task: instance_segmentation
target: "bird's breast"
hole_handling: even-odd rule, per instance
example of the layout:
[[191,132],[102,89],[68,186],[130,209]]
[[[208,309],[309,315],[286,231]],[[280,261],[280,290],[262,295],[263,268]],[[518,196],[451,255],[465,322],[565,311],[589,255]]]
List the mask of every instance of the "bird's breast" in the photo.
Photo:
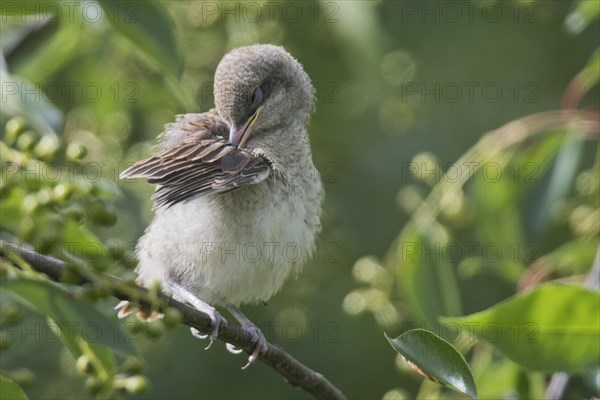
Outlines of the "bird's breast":
[[157,262],[165,268],[164,275],[177,277],[205,301],[218,305],[230,303],[237,304],[265,301],[278,291],[288,277],[297,274],[304,263],[313,254],[315,239],[319,227],[311,222],[310,213],[315,214],[317,222],[321,204],[315,204],[302,193],[284,182],[270,178],[258,184],[248,186],[232,192],[207,196],[174,205],[157,215],[152,225],[141,242],[149,244],[141,247],[139,272],[142,277],[146,269],[147,275],[157,275],[145,267],[156,268]]

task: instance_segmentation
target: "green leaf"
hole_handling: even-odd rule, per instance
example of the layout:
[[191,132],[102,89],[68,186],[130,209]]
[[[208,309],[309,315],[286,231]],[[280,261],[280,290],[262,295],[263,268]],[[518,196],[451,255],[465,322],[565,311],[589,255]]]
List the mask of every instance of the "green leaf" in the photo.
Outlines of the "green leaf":
[[[41,30],[27,38],[27,53],[10,59],[10,70],[21,77],[37,83],[43,87],[48,83],[52,83],[54,76],[77,57],[83,46],[82,39],[86,37],[84,33],[84,22],[82,18],[77,18],[77,12],[69,18],[66,8],[63,13],[54,17],[57,21],[46,24]],[[54,7],[46,7],[50,10]],[[74,85],[78,82],[70,82]]]
[[[0,229],[15,232],[18,230],[19,224],[22,218],[22,203],[24,195],[24,191],[20,188],[11,189],[9,196],[2,199],[0,203]],[[2,178],[5,179],[7,174],[4,174]]]
[[134,45],[156,61],[173,76],[177,76],[180,71],[180,57],[173,31],[173,24],[167,16],[167,12],[156,2],[138,1],[98,0],[113,27],[131,41]]
[[514,164],[503,169],[497,167],[501,165],[498,160],[493,159],[484,163],[481,174],[477,174],[472,186],[468,189],[476,203],[475,207],[477,223],[475,232],[477,239],[476,248],[480,248],[482,253],[486,255],[484,261],[488,269],[495,272],[508,281],[517,282],[524,270],[523,257],[519,253],[517,244],[526,243],[521,219],[518,210],[519,195],[524,185],[520,183],[516,176],[520,167]]
[[534,399],[540,399],[544,398],[546,382],[545,376],[542,372],[526,371],[517,364],[504,357],[497,357],[492,347],[478,347],[474,352],[473,357],[470,361],[470,367],[476,382],[477,382],[478,394],[482,399],[505,399],[509,398]]
[[415,317],[432,326],[436,324],[439,316],[454,316],[462,314],[460,295],[452,264],[447,260],[442,249],[444,245],[442,237],[436,239],[437,234],[434,229],[421,235],[415,228],[405,230],[399,240],[395,262],[400,264],[399,272],[400,276],[398,280],[410,304],[409,308]]
[[5,400],[27,400],[28,398],[22,389],[15,383],[11,380],[1,375],[0,376],[0,399]]
[[[49,281],[41,280],[35,280],[20,276],[13,279],[4,279],[0,285],[16,298],[29,307],[52,319],[57,325],[61,332],[61,338],[70,351],[78,356],[81,352],[77,340],[81,338],[94,346],[104,345],[124,354],[131,354],[135,353],[133,346],[125,340],[128,336],[122,331],[117,323],[110,320],[93,307],[79,298],[74,291],[68,291],[64,287]],[[111,366],[106,369],[112,370]]]
[[559,271],[563,273],[576,274],[581,274],[587,272],[592,264],[598,247],[597,241],[593,240],[574,240],[563,245],[557,248],[540,258],[536,263],[551,271]]
[[[584,68],[578,75],[577,78],[582,87],[583,91],[586,92],[596,85],[600,79],[600,75],[598,72],[600,68],[600,49],[596,49],[595,51],[589,59]],[[600,9],[600,3],[596,2],[596,3]]]
[[62,259],[70,261],[82,261],[93,264],[97,267],[101,267],[107,265],[112,261],[106,248],[100,239],[91,231],[87,227],[69,219],[65,221],[63,230],[60,239],[60,243],[64,246],[64,250],[61,255]]
[[484,311],[459,318],[441,318],[445,324],[458,324],[467,331],[490,343],[512,360],[528,368],[541,371],[554,372],[558,371],[573,372],[580,371],[597,364],[600,358],[600,294],[578,286],[555,284],[545,284],[525,293],[514,296]]
[[477,393],[473,377],[467,363],[460,353],[448,342],[430,331],[423,329],[413,329],[392,340],[384,333],[387,339],[395,350],[406,360],[413,369],[429,378],[468,396],[472,399],[477,399]]
[[61,128],[63,121],[63,116],[62,112],[46,99],[39,88],[27,81],[2,70],[0,73],[0,82],[3,94],[1,113],[7,117],[22,116],[28,121],[29,125],[42,134],[56,135],[56,132]]
[[543,233],[547,231],[549,225],[552,220],[551,215],[553,209],[557,204],[568,196],[571,190],[577,174],[578,166],[584,150],[584,141],[573,134],[564,136],[564,141],[561,149],[557,156],[550,175],[550,179],[546,187],[540,189],[541,194],[540,203],[535,209],[531,211],[532,217],[532,222],[535,238],[539,240]]

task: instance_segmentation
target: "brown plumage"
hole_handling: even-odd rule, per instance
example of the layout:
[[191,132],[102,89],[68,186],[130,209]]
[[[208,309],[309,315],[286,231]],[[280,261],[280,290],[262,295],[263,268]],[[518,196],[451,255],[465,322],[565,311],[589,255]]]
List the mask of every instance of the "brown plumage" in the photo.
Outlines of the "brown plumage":
[[158,185],[154,195],[155,207],[166,207],[199,196],[215,193],[223,193],[264,180],[269,174],[269,166],[266,160],[243,149],[232,146],[227,139],[228,128],[226,124],[219,116],[217,110],[213,109],[208,112],[200,114],[190,114],[179,116],[176,124],[182,125],[178,128],[185,134],[185,138],[175,146],[165,142],[163,150],[152,156],[136,163],[121,173],[120,178],[145,178],[149,183]]

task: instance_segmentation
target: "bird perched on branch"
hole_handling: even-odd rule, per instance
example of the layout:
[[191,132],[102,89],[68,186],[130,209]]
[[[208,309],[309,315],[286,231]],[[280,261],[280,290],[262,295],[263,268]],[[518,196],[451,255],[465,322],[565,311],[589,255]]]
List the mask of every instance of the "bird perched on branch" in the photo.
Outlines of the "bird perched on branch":
[[[215,108],[205,113],[179,115],[174,123],[166,125],[159,151],[122,172],[121,178],[143,178],[157,186],[154,197],[156,215],[137,245],[139,283],[148,286],[158,280],[166,293],[210,315],[212,323],[211,345],[216,338],[222,318],[214,306],[224,306],[255,338],[256,346],[246,366],[254,362],[266,345],[264,335],[238,308],[240,304],[264,302],[277,292],[288,277],[297,275],[306,259],[310,256],[320,229],[321,204],[324,194],[320,178],[312,160],[307,127],[314,105],[314,91],[309,78],[298,61],[282,48],[271,45],[254,45],[235,49],[224,56],[216,69],[214,84]],[[129,303],[121,303],[119,315],[124,316],[134,311]],[[194,336],[201,336],[199,332],[192,329]]]

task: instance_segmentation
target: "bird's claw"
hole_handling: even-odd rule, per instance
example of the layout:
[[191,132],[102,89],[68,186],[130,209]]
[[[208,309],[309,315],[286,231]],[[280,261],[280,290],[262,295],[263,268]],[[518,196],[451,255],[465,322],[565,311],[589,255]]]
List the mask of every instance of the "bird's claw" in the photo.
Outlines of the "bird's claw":
[[[193,327],[191,327],[190,330],[192,335],[196,338],[202,340],[206,339],[206,338],[210,336],[206,334],[202,334],[197,328]],[[206,348],[205,346],[205,350],[208,350],[212,345],[214,341],[212,338],[212,334],[210,342]]]
[[267,349],[267,341],[264,335],[260,329],[256,325],[252,324],[248,324],[243,327],[253,336],[253,340],[256,345],[252,353],[248,359],[248,363],[242,367],[243,370],[247,368],[256,362],[260,353]]
[[226,322],[224,318],[214,309],[209,314],[211,321],[212,330],[210,335],[204,334],[200,332],[197,328],[191,327],[190,330],[193,336],[199,339],[203,340],[209,337],[210,342],[205,349],[206,350],[210,349],[217,338],[220,326],[222,322]]
[[226,348],[230,353],[235,354],[239,354],[244,351],[242,350],[244,349],[239,348],[234,345],[230,343],[226,343]]
[[136,314],[137,319],[143,322],[152,322],[158,319],[162,319],[164,316],[164,314],[160,313],[145,306],[133,303],[129,301],[121,301],[114,309],[119,311],[117,315],[120,320],[129,316],[129,315]]

